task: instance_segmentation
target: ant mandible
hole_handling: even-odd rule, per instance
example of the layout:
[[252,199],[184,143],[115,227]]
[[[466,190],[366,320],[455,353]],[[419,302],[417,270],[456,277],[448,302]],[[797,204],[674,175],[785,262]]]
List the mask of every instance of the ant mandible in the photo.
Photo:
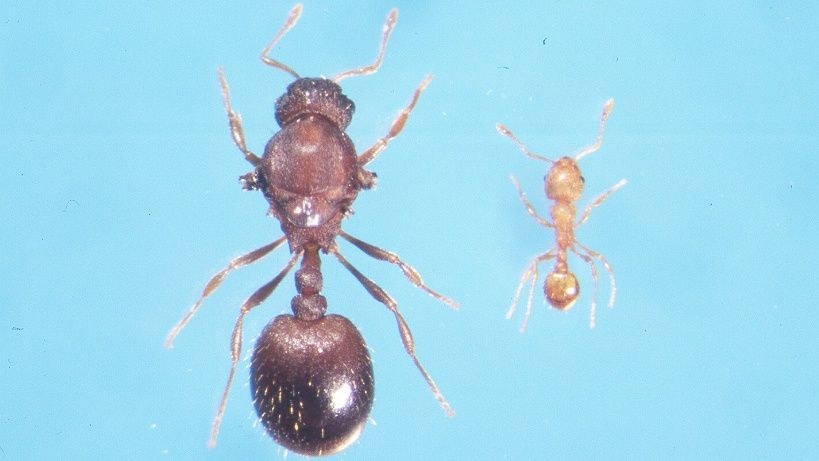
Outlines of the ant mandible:
[[302,11],[301,3],[293,6],[285,23],[259,56],[264,63],[296,77],[276,103],[276,120],[282,128],[269,141],[261,158],[247,149],[240,116],[232,107],[227,81],[220,67],[218,74],[233,141],[254,169],[240,178],[245,190],[261,190],[270,205],[267,213],[279,219],[284,236],[267,245],[236,258],[208,282],[198,300],[170,332],[165,343],[170,349],[176,336],[232,270],[258,261],[287,241],[292,257],[272,280],[257,290],[243,303],[230,340],[231,369],[211,430],[209,445],[214,447],[241,352],[243,319],[248,312],[266,300],[301,257],[301,268],[295,274],[297,294],[290,303],[294,315],[278,315],[267,325],[257,341],[251,361],[251,389],[258,416],[270,435],[286,448],[305,455],[325,455],[340,451],[358,438],[369,415],[374,393],[371,359],[361,334],[349,320],[339,315],[325,315],[328,301],[321,295],[322,283],[319,252],[330,253],[363,285],[370,295],[393,312],[405,349],[445,412],[451,416],[455,414],[417,357],[411,331],[390,295],[359,271],[340,253],[335,241],[338,235],[371,257],[396,265],[415,286],[457,309],[457,303],[427,287],[416,270],[399,259],[397,255],[364,242],[341,230],[341,221],[351,213],[351,206],[359,191],[374,187],[377,175],[364,169],[400,132],[432,76],[427,76],[416,89],[411,101],[396,118],[387,134],[358,156],[346,131],[355,108],[337,83],[346,78],[374,73],[380,67],[390,35],[397,20],[397,10],[393,9],[386,19],[378,55],[371,65],[343,72],[332,79],[300,77],[294,70],[269,56],[272,48],[296,23]]
[[517,306],[523,286],[531,278],[531,283],[524,318],[520,328],[521,333],[525,331],[531,312],[531,307],[535,285],[538,278],[538,265],[546,260],[556,259],[556,264],[544,281],[544,294],[554,308],[567,311],[579,297],[580,289],[577,279],[568,267],[567,252],[572,252],[589,264],[594,282],[594,294],[592,298],[590,316],[590,327],[594,329],[596,318],[596,304],[598,275],[594,260],[600,261],[609,275],[611,288],[609,307],[614,307],[616,288],[614,274],[610,265],[603,255],[586,247],[575,239],[575,230],[587,220],[592,209],[598,206],[611,194],[626,184],[626,180],[622,179],[595,199],[592,203],[587,206],[579,219],[575,223],[576,209],[574,204],[582,194],[585,181],[577,163],[582,158],[600,149],[602,144],[606,121],[614,105],[614,99],[608,99],[603,108],[597,141],[579,152],[574,157],[564,156],[556,161],[530,152],[522,142],[518,140],[510,130],[500,123],[495,126],[499,133],[511,139],[527,157],[553,164],[545,177],[545,191],[548,198],[555,201],[550,210],[552,222],[540,216],[529,201],[516,178],[511,176],[512,181],[518,191],[520,199],[528,212],[540,225],[555,230],[556,245],[534,259],[522,276],[517,288],[511,305],[506,314],[507,319],[511,318]]

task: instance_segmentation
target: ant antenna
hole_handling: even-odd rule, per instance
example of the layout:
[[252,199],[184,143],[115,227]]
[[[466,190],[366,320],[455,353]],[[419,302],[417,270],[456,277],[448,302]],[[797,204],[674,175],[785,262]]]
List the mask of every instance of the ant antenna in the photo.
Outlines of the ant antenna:
[[614,106],[614,99],[612,98],[605,103],[601,117],[601,121],[597,141],[592,145],[585,148],[575,156],[575,161],[579,161],[583,157],[599,150],[602,144],[605,126],[608,116]]
[[277,68],[288,73],[297,79],[301,76],[288,66],[278,61],[273,59],[269,56],[269,52],[278,42],[297,22],[301,14],[303,6],[299,3],[294,6],[290,11],[287,19],[277,34],[269,43],[261,53],[260,58],[264,64]]
[[372,74],[378,70],[381,65],[386,50],[386,46],[393,29],[397,21],[398,13],[398,9],[392,9],[388,15],[385,23],[383,27],[383,34],[378,55],[374,63],[370,65],[347,71],[341,73],[332,79],[336,83],[348,77]]
[[498,122],[496,125],[496,128],[499,133],[511,139],[519,148],[525,155],[529,157],[537,160],[544,161],[551,163],[555,163],[554,161],[546,157],[530,152],[522,142],[516,138],[514,134],[507,128],[502,124]]

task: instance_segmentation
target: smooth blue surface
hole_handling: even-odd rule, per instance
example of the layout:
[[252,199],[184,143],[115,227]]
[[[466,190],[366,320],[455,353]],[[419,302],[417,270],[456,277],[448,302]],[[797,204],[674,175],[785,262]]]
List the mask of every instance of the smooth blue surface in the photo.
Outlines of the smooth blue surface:
[[[347,9],[339,2],[307,2],[300,22],[273,54],[304,75],[334,74],[372,62],[386,13],[395,3],[401,14],[380,72],[342,82],[358,109],[349,132],[360,151],[382,136],[427,72],[436,75],[401,134],[370,167],[379,174],[379,188],[361,194],[344,229],[353,235],[396,252],[421,272],[430,286],[462,302],[456,313],[411,286],[396,269],[342,244],[344,255],[393,295],[414,331],[419,356],[459,414],[446,419],[403,350],[393,319],[337,262],[323,259],[329,309],[353,319],[372,348],[377,390],[372,419],[359,441],[337,457],[343,459],[814,459],[819,455],[819,317],[817,313],[819,101],[817,61],[819,10],[814,2],[776,2],[749,6],[748,2],[547,2],[437,3],[372,1]],[[281,235],[260,193],[242,192],[236,178],[250,169],[231,142],[216,79],[216,66],[224,66],[251,148],[259,153],[276,128],[272,106],[291,78],[258,62],[257,55],[287,15],[289,2],[213,2],[11,2],[0,10],[0,460],[103,459],[133,460],[282,459],[286,454],[256,425],[247,384],[247,359],[241,364],[216,449],[205,448],[210,424],[227,375],[229,335],[241,302],[286,263],[286,249],[232,275],[181,335],[172,351],[161,347],[166,333],[198,296],[207,279],[233,258]],[[593,142],[602,105],[609,96],[617,100],[601,151],[581,160],[587,183],[581,207],[623,177],[631,182],[593,212],[577,239],[607,256],[617,274],[618,300],[613,311],[604,307],[609,291],[602,267],[597,329],[587,328],[593,281],[585,263],[570,259],[584,292],[568,314],[546,308],[538,290],[527,334],[517,332],[522,310],[510,322],[503,319],[520,275],[533,256],[549,249],[555,237],[527,216],[508,177],[515,173],[541,213],[548,213],[541,182],[547,166],[525,157],[493,128],[502,120],[535,152],[558,158]],[[294,290],[290,277],[268,302],[247,317],[245,353],[269,318],[288,309]]]

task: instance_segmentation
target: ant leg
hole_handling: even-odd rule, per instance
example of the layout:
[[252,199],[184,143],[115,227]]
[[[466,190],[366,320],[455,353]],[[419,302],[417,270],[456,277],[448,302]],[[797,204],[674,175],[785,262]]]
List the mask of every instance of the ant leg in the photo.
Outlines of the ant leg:
[[519,330],[521,334],[525,332],[532,310],[532,304],[534,292],[537,281],[539,277],[537,265],[533,263],[530,287],[528,295],[526,308],[523,321],[520,326]]
[[231,260],[227,267],[212,277],[206,285],[200,297],[196,302],[176,325],[172,328],[167,337],[164,346],[172,349],[175,338],[186,325],[198,310],[205,299],[213,293],[221,284],[230,272],[243,266],[251,264],[261,259],[280,246],[287,238],[283,237],[276,241]]
[[575,161],[579,161],[583,157],[599,150],[602,144],[606,121],[610,113],[614,106],[614,99],[610,98],[604,105],[603,112],[602,112],[597,141],[593,144],[585,148],[575,155]]
[[539,264],[556,256],[556,253],[552,253],[554,249],[537,257],[532,263],[533,274],[525,313],[523,321],[520,328],[520,332],[524,333],[528,324],[532,309],[531,308],[535,286],[539,277],[538,270]]
[[290,11],[288,17],[277,34],[268,44],[262,52],[260,58],[264,64],[277,68],[293,76],[297,79],[301,77],[294,70],[280,62],[269,57],[269,53],[271,50],[278,42],[297,22],[302,12],[302,4],[296,4]]
[[511,318],[515,311],[519,300],[522,289],[526,282],[528,281],[532,274],[531,267],[529,267],[522,276],[516,289],[514,297],[509,309],[505,315],[505,317],[507,320]]
[[597,252],[592,250],[577,242],[574,243],[581,248],[592,257],[599,260],[609,274],[611,291],[608,307],[613,307],[615,303],[616,291],[615,277],[611,266],[603,255]]
[[388,143],[402,131],[410,113],[414,108],[418,100],[420,95],[426,88],[432,79],[432,75],[427,75],[415,91],[411,101],[400,113],[391,126],[387,135],[379,139],[368,149],[358,156],[358,164],[361,168],[376,158],[386,147]]
[[502,123],[496,123],[496,128],[499,133],[511,139],[519,148],[525,155],[536,160],[545,161],[550,163],[554,163],[554,161],[546,157],[530,152],[522,142],[506,127]]
[[390,12],[387,17],[383,28],[383,32],[379,51],[376,60],[370,65],[347,71],[341,73],[332,79],[336,84],[347,77],[366,75],[376,72],[380,68],[386,49],[389,38],[396,23],[397,22],[398,10],[394,8]]
[[575,225],[575,227],[579,227],[581,225],[587,220],[592,209],[602,204],[605,199],[610,195],[628,183],[627,179],[622,179],[613,186],[604,192],[599,196],[591,203],[586,207],[583,213],[580,218]]
[[244,155],[246,160],[256,167],[262,160],[252,152],[247,149],[241,122],[241,115],[233,111],[230,99],[229,87],[222,68],[218,68],[218,72],[223,98],[225,109],[228,115],[232,138],[235,144]]
[[555,225],[539,215],[535,210],[533,206],[529,201],[525,193],[521,187],[518,181],[514,176],[515,175],[510,175],[510,179],[511,179],[519,194],[520,200],[524,205],[529,215],[533,217],[540,224],[545,227],[554,229]]
[[433,297],[451,306],[452,308],[457,310],[459,306],[457,302],[433,290],[426,286],[417,270],[401,261],[398,255],[389,251],[374,246],[358,239],[350,235],[343,231],[340,231],[339,235],[354,245],[370,257],[397,265],[408,279],[417,287],[424,291]]
[[593,279],[594,287],[593,295],[590,312],[590,329],[594,328],[596,324],[596,305],[598,293],[598,273],[594,262],[590,256],[582,253],[578,252],[576,248],[572,247],[572,251],[579,257],[585,261],[590,266]]
[[415,353],[415,346],[411,331],[405,320],[398,310],[396,302],[380,287],[360,272],[353,266],[340,254],[336,248],[331,248],[328,251],[334,254],[341,264],[356,277],[358,281],[362,284],[371,296],[384,305],[393,313],[397,322],[401,338],[406,351],[413,361],[424,378],[436,399],[445,412],[449,417],[453,417],[455,412],[446,400],[432,378],[420,362]]
[[537,266],[543,262],[556,257],[556,248],[553,248],[548,251],[534,258],[521,278],[510,307],[505,316],[506,319],[510,319],[516,309],[523,287],[530,278],[532,279],[527,302],[527,306],[523,321],[520,329],[521,333],[525,332],[529,317],[531,314],[531,305],[533,298],[534,288],[538,278],[538,271]]
[[276,277],[253,293],[242,305],[231,338],[231,367],[226,385],[215,417],[212,426],[208,444],[211,448],[216,446],[218,436],[221,423],[226,407],[229,394],[240,357],[242,342],[242,328],[244,317],[250,310],[263,302],[276,288],[287,274],[295,265],[302,252],[300,251],[293,255],[289,261]]

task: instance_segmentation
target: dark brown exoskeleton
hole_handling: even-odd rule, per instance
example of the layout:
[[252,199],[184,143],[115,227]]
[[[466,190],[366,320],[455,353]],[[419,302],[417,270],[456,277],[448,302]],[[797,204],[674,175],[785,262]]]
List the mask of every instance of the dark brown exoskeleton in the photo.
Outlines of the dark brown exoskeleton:
[[522,276],[517,288],[511,305],[506,315],[507,320],[514,313],[523,287],[530,278],[531,282],[524,318],[520,330],[525,331],[530,314],[534,290],[538,277],[538,265],[547,260],[556,259],[555,265],[544,281],[544,294],[552,306],[559,310],[569,310],[580,295],[580,287],[576,277],[568,268],[567,253],[572,252],[589,264],[593,278],[595,291],[592,298],[590,316],[590,327],[594,329],[596,317],[597,270],[593,259],[600,261],[609,274],[611,289],[609,307],[613,307],[615,301],[616,287],[612,268],[603,255],[586,247],[578,242],[575,237],[575,229],[586,222],[592,209],[601,204],[611,194],[627,183],[625,179],[621,180],[598,197],[586,207],[580,218],[575,222],[576,210],[575,203],[582,194],[585,182],[577,162],[583,157],[601,149],[606,120],[614,105],[614,99],[609,99],[603,108],[597,141],[579,152],[574,157],[564,156],[555,161],[529,151],[523,143],[517,139],[511,131],[499,122],[496,126],[498,132],[514,141],[524,154],[531,158],[547,162],[552,165],[544,180],[544,187],[547,198],[554,201],[550,211],[552,222],[540,216],[529,201],[515,177],[511,178],[527,211],[540,225],[554,230],[556,243],[554,247],[534,259]]
[[416,270],[401,261],[397,255],[354,238],[340,229],[359,191],[375,186],[375,175],[364,169],[402,129],[419,97],[432,78],[428,75],[416,90],[412,100],[393,123],[387,135],[358,156],[346,130],[355,108],[337,83],[344,78],[374,73],[380,66],[390,34],[397,20],[397,9],[389,12],[378,56],[373,64],[339,74],[334,79],[304,78],[285,65],[270,58],[269,51],[297,21],[303,7],[296,4],[280,31],[262,52],[261,59],[266,64],[288,72],[296,78],[276,104],[276,118],[281,128],[270,140],[261,159],[246,147],[240,115],[232,109],[227,81],[220,68],[219,77],[234,142],[255,169],[241,178],[245,190],[261,190],[270,205],[269,213],[280,221],[284,237],[231,261],[229,265],[210,280],[199,299],[169,334],[165,346],[171,347],[174,339],[207,298],[233,269],[256,262],[287,241],[292,257],[279,274],[249,297],[242,306],[231,337],[231,370],[212,428],[209,444],[214,446],[241,352],[243,316],[264,301],[301,258],[301,266],[295,276],[297,293],[291,303],[293,315],[279,315],[268,324],[257,341],[251,363],[251,390],[260,421],[278,444],[305,455],[327,455],[341,450],[357,439],[370,413],[374,391],[371,360],[361,334],[351,322],[340,315],[326,315],[327,302],[322,292],[320,252],[331,254],[350,271],[374,298],[385,305],[394,315],[405,348],[448,416],[455,414],[416,356],[412,335],[393,298],[360,272],[341,255],[334,240],[340,236],[373,258],[396,264],[413,284],[456,309],[457,303],[427,287]]

